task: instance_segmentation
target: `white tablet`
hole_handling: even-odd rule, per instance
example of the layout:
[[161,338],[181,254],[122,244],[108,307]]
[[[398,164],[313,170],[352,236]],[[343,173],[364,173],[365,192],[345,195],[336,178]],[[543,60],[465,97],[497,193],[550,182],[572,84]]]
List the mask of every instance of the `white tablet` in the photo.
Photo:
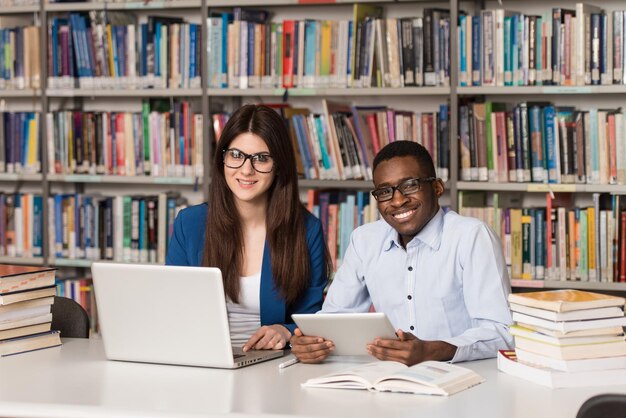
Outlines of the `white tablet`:
[[324,339],[334,341],[335,349],[330,355],[355,356],[368,355],[366,345],[370,343],[376,338],[396,339],[395,329],[384,313],[319,313],[315,314],[293,314],[292,318],[304,335],[324,337]]

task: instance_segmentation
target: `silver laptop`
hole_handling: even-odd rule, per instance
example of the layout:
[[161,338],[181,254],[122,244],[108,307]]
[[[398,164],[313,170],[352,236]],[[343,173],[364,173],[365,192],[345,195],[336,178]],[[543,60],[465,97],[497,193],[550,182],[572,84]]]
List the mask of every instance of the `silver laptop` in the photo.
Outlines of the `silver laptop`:
[[216,268],[120,264],[96,262],[91,266],[101,332],[107,358],[114,360],[223,368],[237,368],[282,356],[283,350],[261,350],[244,353],[241,348],[231,347],[229,327],[221,271]]

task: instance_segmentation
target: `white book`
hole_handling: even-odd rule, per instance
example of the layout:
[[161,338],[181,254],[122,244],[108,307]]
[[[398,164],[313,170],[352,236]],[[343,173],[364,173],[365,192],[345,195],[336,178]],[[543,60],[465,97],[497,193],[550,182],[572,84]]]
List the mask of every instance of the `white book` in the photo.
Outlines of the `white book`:
[[[527,363],[565,372],[581,372],[598,370],[626,369],[626,356],[609,357],[592,359],[566,360],[556,359],[516,348],[515,352],[519,360]],[[622,374],[626,374],[623,370],[621,370]]]
[[516,326],[541,333],[541,334],[557,338],[566,338],[581,337],[605,335],[617,335],[625,332],[621,326],[615,326],[603,328],[596,328],[574,331],[565,333],[557,330],[553,330],[530,324],[518,322]]
[[534,365],[522,361],[520,357],[515,355],[513,352],[502,350],[498,352],[497,361],[498,370],[504,373],[544,386],[552,388],[584,387],[591,386],[604,386],[621,385],[626,384],[626,373],[623,369],[582,371],[573,373],[551,369],[551,368]]
[[599,344],[624,341],[624,333],[620,332],[616,334],[581,336],[571,336],[567,334],[557,337],[558,336],[547,335],[535,330],[518,325],[514,325],[509,328],[510,335],[550,345],[563,347],[587,344]]
[[566,360],[583,359],[608,357],[619,356],[626,356],[626,342],[623,337],[618,341],[614,341],[598,343],[577,344],[565,345],[556,345],[515,335],[515,347],[521,349],[554,358]]
[[626,326],[626,317],[591,320],[577,321],[552,321],[516,312],[513,312],[512,317],[513,321],[524,323],[562,332],[567,333],[571,331],[616,326]]
[[448,363],[432,361],[426,361],[410,367],[398,362],[388,361],[379,361],[349,368],[341,371],[310,379],[303,383],[301,387],[312,388],[356,389],[380,392],[392,392],[433,395],[448,396],[481,383],[485,380],[474,371]]
[[526,314],[540,318],[556,321],[566,321],[592,319],[620,317],[624,316],[624,310],[620,307],[608,307],[592,309],[579,310],[567,312],[556,312],[544,309],[535,308],[511,303],[510,307],[512,311]]

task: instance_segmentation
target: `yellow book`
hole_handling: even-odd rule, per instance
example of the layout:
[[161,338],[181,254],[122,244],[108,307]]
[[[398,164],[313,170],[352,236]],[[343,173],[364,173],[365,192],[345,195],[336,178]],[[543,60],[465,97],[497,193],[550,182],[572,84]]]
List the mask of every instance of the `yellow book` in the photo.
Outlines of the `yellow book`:
[[325,87],[328,86],[330,77],[331,43],[331,30],[332,26],[331,21],[327,20],[321,20],[321,33],[320,56],[320,76],[319,80],[321,85]]
[[33,118],[29,120],[28,150],[27,163],[28,171],[33,173],[39,172],[39,165],[37,160],[37,156],[39,155],[38,143],[39,133],[39,114],[34,112]]
[[511,279],[522,279],[522,209],[510,209],[511,241]]
[[588,259],[589,281],[597,281],[597,275],[596,271],[597,265],[596,242],[596,230],[595,226],[596,222],[596,215],[594,206],[587,209],[588,241]]
[[586,309],[615,306],[623,306],[625,303],[625,299],[620,297],[572,289],[557,290],[509,294],[508,301],[515,304],[543,309],[558,312],[565,312]]
[[113,49],[112,34],[111,25],[109,24],[107,25],[106,26],[106,34],[108,49],[111,52],[108,54],[109,62],[109,73],[113,78],[115,75],[115,70],[114,59],[112,51],[114,51]]

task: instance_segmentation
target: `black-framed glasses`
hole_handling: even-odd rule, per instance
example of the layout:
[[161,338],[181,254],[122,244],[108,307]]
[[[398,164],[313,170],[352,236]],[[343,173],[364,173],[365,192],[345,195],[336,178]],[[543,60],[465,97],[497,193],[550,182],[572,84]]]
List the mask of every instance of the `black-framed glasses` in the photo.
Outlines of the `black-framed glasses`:
[[436,180],[436,177],[426,177],[424,178],[414,178],[406,180],[396,186],[379,187],[371,192],[372,196],[379,202],[384,202],[392,199],[396,190],[398,190],[404,197],[410,194],[420,192],[422,183],[428,183]]
[[247,154],[240,150],[235,148],[231,148],[223,151],[223,161],[226,166],[234,169],[242,167],[249,158],[252,165],[255,170],[260,173],[270,173],[273,169],[274,161],[270,154],[266,152],[263,152],[251,154]]

